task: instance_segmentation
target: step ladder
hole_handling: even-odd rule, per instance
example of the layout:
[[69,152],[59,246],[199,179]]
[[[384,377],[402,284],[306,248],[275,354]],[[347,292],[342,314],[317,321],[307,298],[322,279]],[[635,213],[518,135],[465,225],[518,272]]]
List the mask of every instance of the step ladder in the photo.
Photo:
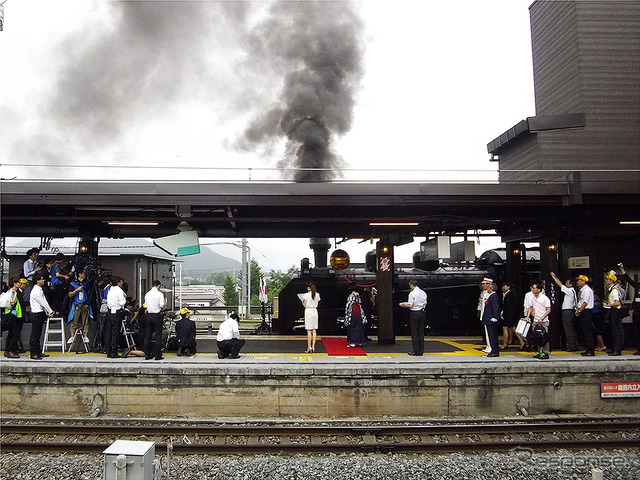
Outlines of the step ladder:
[[[73,335],[67,343],[69,345],[67,353],[70,353],[72,349],[75,345],[77,339],[79,338],[82,345],[83,345],[85,353],[89,353],[88,342],[84,342],[84,333],[83,328],[77,328]],[[76,353],[80,353],[80,351],[76,349]]]
[[[49,347],[61,347],[61,353],[65,353],[66,343],[66,336],[64,326],[64,319],[61,317],[48,317],[45,329],[44,339],[42,351],[43,355]],[[60,338],[50,338],[53,337],[51,336]]]
[[122,334],[124,337],[127,345],[127,349],[130,350],[135,349],[137,348],[133,337],[133,332],[127,329],[126,324],[126,320],[122,320]]

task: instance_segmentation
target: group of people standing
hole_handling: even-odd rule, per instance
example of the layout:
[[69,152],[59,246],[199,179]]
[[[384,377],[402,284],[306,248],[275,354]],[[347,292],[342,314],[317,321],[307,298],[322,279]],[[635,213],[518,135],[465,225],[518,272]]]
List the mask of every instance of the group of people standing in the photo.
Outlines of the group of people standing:
[[[502,299],[496,293],[498,285],[489,278],[485,278],[480,285],[481,290],[478,306],[478,316],[484,326],[487,348],[483,350],[490,357],[498,357],[500,352],[518,339],[520,343],[520,350],[531,350],[534,343],[537,348],[534,359],[548,359],[550,354],[549,329],[549,316],[551,312],[551,301],[544,292],[542,282],[538,280],[531,282],[529,291],[524,298],[524,317],[520,317],[518,306],[509,283],[502,283]],[[585,356],[594,356],[596,351],[606,351],[611,356],[621,356],[624,343],[624,332],[622,323],[625,289],[621,287],[618,276],[615,271],[609,271],[603,276],[606,288],[605,298],[601,303],[603,310],[601,315],[596,313],[596,308],[599,301],[589,285],[589,278],[584,275],[568,279],[563,284],[553,271],[551,276],[564,295],[562,302],[561,315],[567,351],[574,352],[579,350],[577,325],[581,328],[585,350],[580,355]],[[633,307],[633,322],[638,343],[640,341],[640,294],[637,284],[626,273],[623,265],[619,264],[621,275],[636,291]],[[503,328],[503,346],[498,346],[498,326]],[[610,337],[607,347],[604,342],[605,325],[609,328]],[[516,326],[520,322],[528,323],[523,330],[516,332]],[[640,345],[634,355],[640,355]]]
[[74,265],[70,262],[64,270],[61,264],[65,257],[61,252],[43,262],[38,261],[40,249],[34,247],[27,251],[27,257],[18,276],[11,277],[6,290],[0,298],[3,329],[8,331],[4,355],[8,359],[20,359],[20,354],[28,351],[19,343],[24,323],[31,322],[31,333],[29,341],[30,359],[39,360],[47,356],[42,349],[41,340],[42,332],[48,318],[62,311],[68,312],[68,321],[77,323],[84,311],[80,306],[84,303],[79,298],[83,296],[82,288],[70,289],[70,281]]
[[[142,346],[147,359],[163,360],[162,349],[163,312],[166,307],[166,301],[161,289],[161,281],[154,280],[151,288],[145,296],[145,304],[139,308],[136,301],[126,295],[126,284],[122,278],[113,275],[106,281],[101,277],[94,282],[88,279],[84,271],[77,268],[72,261],[63,267],[64,254],[59,253],[44,262],[38,262],[39,248],[32,248],[28,252],[19,276],[10,278],[7,289],[0,297],[3,331],[8,330],[4,354],[5,358],[16,359],[27,350],[21,345],[20,340],[24,323],[28,321],[31,325],[28,351],[31,359],[39,360],[48,356],[42,349],[42,334],[48,318],[60,314],[69,326],[68,348],[79,336],[88,352],[93,323],[98,329],[93,334],[97,350],[103,349],[108,358],[120,358],[119,350],[121,346],[122,334],[128,332],[137,338],[137,343]],[[188,321],[176,326],[177,343],[183,353],[195,354],[195,324],[186,316]],[[93,303],[99,308],[99,312],[94,312]]]
[[[23,324],[28,317],[32,327],[29,345],[30,358],[39,360],[47,356],[42,350],[41,339],[43,328],[48,318],[60,312],[63,302],[67,307],[66,320],[70,325],[71,343],[79,332],[84,343],[89,342],[92,311],[89,292],[90,284],[82,270],[76,273],[71,262],[64,270],[61,266],[64,255],[58,254],[44,263],[37,262],[39,249],[30,249],[20,275],[10,279],[7,291],[0,296],[3,330],[8,330],[4,356],[11,359],[20,358],[21,349],[19,344]],[[640,355],[640,289],[619,263],[619,274],[612,270],[603,275],[607,293],[602,303],[603,315],[596,314],[596,308],[600,302],[589,285],[589,278],[583,274],[562,282],[553,271],[550,275],[563,294],[561,315],[567,351],[576,352],[579,348],[577,326],[582,332],[584,347],[581,356],[594,356],[596,351],[608,351],[609,356],[621,356],[624,342],[623,303],[626,291],[620,284],[620,276],[636,290],[631,311],[639,348],[633,355]],[[532,282],[524,300],[523,318],[510,283],[504,282],[499,293],[497,283],[490,278],[484,278],[480,285],[478,316],[483,325],[487,346],[483,351],[490,357],[496,357],[518,339],[521,350],[531,350],[533,333],[540,333],[541,341],[536,342],[535,359],[548,359],[551,352],[548,333],[551,302],[543,290],[543,284],[538,280]],[[103,321],[98,332],[107,357],[118,358],[123,322],[132,330],[135,321],[146,359],[162,360],[164,312],[167,305],[160,280],[154,280],[151,289],[146,293],[142,307],[127,296],[124,279],[114,275],[107,286],[101,290]],[[367,338],[366,330],[371,321],[372,292],[367,288],[362,296],[354,283],[346,300],[344,323],[347,328],[347,347],[361,347]],[[416,280],[410,280],[408,300],[399,306],[409,309],[412,349],[409,355],[421,357],[424,353],[424,337],[426,322],[427,293],[420,289]],[[218,358],[238,358],[245,341],[239,334],[239,317],[234,312],[221,324],[217,336]],[[298,295],[304,307],[305,329],[307,333],[307,353],[314,353],[316,349],[320,295],[313,282],[307,282],[307,292]],[[195,323],[189,319],[191,311],[183,307],[176,331],[179,355],[195,355]],[[521,320],[529,323],[528,334],[515,330]],[[604,324],[609,327],[608,346],[604,342]],[[497,343],[501,326],[503,345]],[[54,294],[61,291],[63,300]]]
[[[585,349],[580,355],[585,356],[594,356],[596,351],[606,351],[611,356],[621,356],[624,343],[624,331],[622,322],[623,314],[623,303],[626,293],[616,272],[612,270],[604,274],[605,292],[604,299],[600,302],[588,283],[590,279],[584,275],[579,275],[576,279],[570,278],[563,284],[553,272],[551,274],[555,282],[561,289],[564,296],[562,304],[562,319],[566,342],[566,349],[571,352],[578,351],[578,338],[576,326],[579,325],[582,331]],[[640,291],[638,287],[638,283],[633,281],[626,272],[622,263],[619,263],[620,276],[635,289],[635,296],[632,305],[632,319],[638,348],[634,355],[640,355]],[[607,346],[604,341],[605,332],[608,328],[610,333]],[[598,313],[599,305],[601,303],[602,311]]]
[[23,281],[18,277],[12,277],[9,281],[10,287],[0,298],[0,305],[2,309],[3,321],[7,326],[8,333],[4,356],[10,359],[20,358],[19,351],[20,338],[24,322],[28,319],[32,327],[29,344],[30,359],[39,360],[49,355],[43,352],[40,340],[42,333],[43,327],[48,318],[53,316],[54,312],[45,295],[43,289],[45,278],[41,272],[37,272],[32,275],[32,284]]

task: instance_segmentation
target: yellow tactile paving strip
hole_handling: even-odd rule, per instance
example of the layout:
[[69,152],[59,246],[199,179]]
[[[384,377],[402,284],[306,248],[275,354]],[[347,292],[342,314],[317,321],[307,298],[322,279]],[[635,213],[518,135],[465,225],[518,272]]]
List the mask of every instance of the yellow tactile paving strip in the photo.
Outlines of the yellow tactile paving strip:
[[[425,351],[424,356],[433,357],[441,356],[446,357],[481,357],[486,355],[482,350],[485,346],[479,343],[478,337],[441,337],[425,339]],[[311,362],[315,358],[330,356],[326,353],[315,353],[309,354],[303,353],[267,352],[242,352],[242,355],[250,358],[267,360],[276,357],[296,358],[301,362]],[[306,336],[285,336],[281,337],[273,336],[244,337],[250,342],[255,340],[264,341],[295,341],[306,347]],[[367,352],[367,356],[353,355],[346,355],[343,357],[364,360],[370,358],[409,357],[407,352],[377,352]],[[499,351],[501,356],[532,356],[534,352],[518,351],[519,346],[511,346],[507,349]],[[450,352],[430,352],[429,343],[443,343],[458,350]],[[551,355],[566,355],[577,356],[580,352],[566,352],[562,350],[554,350]],[[50,356],[71,355],[76,356],[75,352],[65,353],[58,351],[46,351]],[[197,357],[218,357],[216,352],[197,353]],[[81,356],[104,356],[104,354],[92,352],[77,354]],[[410,337],[396,337],[397,341],[410,341]],[[165,356],[173,357],[177,356],[175,352],[163,352]],[[597,352],[596,355],[606,356],[606,352]],[[634,350],[626,350],[623,354],[631,354]],[[376,346],[376,351],[385,347]],[[22,355],[23,358],[28,358],[28,355]],[[318,343],[322,340],[318,337]],[[331,356],[337,358],[342,356]]]

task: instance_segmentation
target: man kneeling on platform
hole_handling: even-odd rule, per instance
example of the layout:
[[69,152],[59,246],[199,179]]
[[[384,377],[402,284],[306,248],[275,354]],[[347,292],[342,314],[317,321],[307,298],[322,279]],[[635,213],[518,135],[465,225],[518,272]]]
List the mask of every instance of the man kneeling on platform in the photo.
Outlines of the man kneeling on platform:
[[196,326],[194,321],[190,319],[192,311],[185,307],[180,310],[181,318],[176,324],[175,329],[178,347],[177,356],[190,356],[195,355],[197,351],[196,334]]
[[239,353],[241,349],[245,345],[245,340],[240,336],[238,322],[240,317],[235,313],[233,313],[221,323],[217,336],[218,356],[219,359],[227,358],[232,359],[236,359],[240,357]]

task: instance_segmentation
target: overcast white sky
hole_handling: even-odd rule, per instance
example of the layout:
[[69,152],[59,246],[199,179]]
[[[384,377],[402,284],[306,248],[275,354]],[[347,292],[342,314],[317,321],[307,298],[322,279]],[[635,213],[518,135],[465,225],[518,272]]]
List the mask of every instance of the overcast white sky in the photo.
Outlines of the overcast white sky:
[[[244,152],[234,148],[251,122],[270,108],[282,91],[287,69],[296,70],[298,64],[282,65],[275,59],[262,60],[251,39],[264,37],[263,24],[280,14],[269,10],[267,2],[175,2],[83,0],[8,0],[5,4],[5,27],[0,38],[2,106],[0,113],[0,155],[5,177],[24,176],[25,169],[9,168],[10,164],[50,165],[50,169],[31,171],[32,176],[103,178],[105,165],[119,166],[105,171],[110,178],[145,179],[149,169],[131,169],[135,166],[172,166],[172,170],[157,170],[161,178],[248,178],[247,168],[275,168],[285,154],[283,139]],[[429,180],[437,177],[435,170],[456,170],[448,178],[472,177],[472,170],[495,170],[496,165],[489,162],[485,144],[525,117],[534,115],[532,71],[528,7],[532,0],[372,1],[319,3],[351,7],[363,26],[350,28],[360,43],[359,72],[351,80],[353,103],[350,125],[331,137],[333,149],[355,173],[345,173],[345,178],[359,178]],[[370,176],[363,169],[392,168],[401,173],[378,172]],[[53,169],[55,163],[78,167]],[[99,165],[102,171],[80,166]]]
[[[317,32],[326,39],[317,50],[332,61],[344,59],[345,87],[331,99],[319,94],[321,109],[302,114],[327,119],[331,152],[342,160],[342,179],[403,180],[419,181],[495,179],[496,165],[489,162],[485,144],[525,117],[535,115],[528,8],[532,0],[387,1],[335,2],[281,2],[273,9],[269,2],[200,1],[8,0],[5,4],[4,32],[0,32],[0,91],[0,161],[3,178],[155,179],[280,179],[278,168],[287,165],[286,137],[272,131],[247,144],[246,128],[271,125],[261,120],[264,113],[280,111],[290,80],[298,74]],[[299,249],[283,242],[253,240],[256,251],[263,250],[281,270],[309,255],[306,239]]]

